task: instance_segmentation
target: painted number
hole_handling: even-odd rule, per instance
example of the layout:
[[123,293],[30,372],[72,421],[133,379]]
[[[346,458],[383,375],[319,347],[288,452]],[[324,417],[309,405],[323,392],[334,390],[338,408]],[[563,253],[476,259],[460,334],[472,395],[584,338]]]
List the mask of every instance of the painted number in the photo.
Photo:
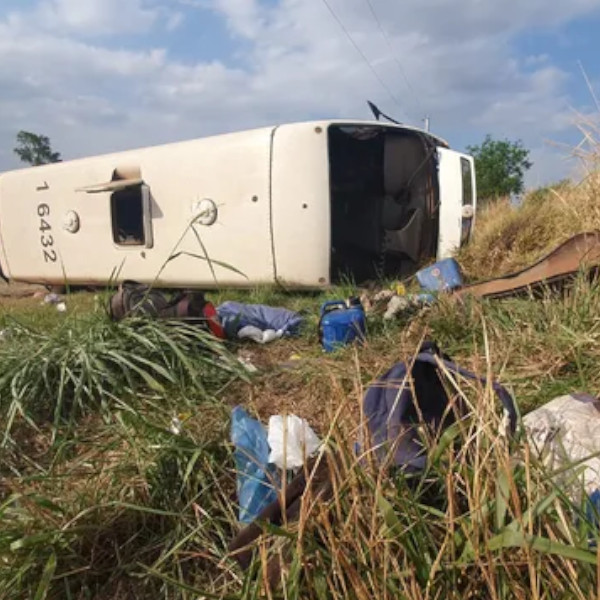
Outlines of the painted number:
[[48,262],[56,262],[57,258],[56,252],[53,250],[48,251],[44,250],[43,252],[45,261]]
[[37,206],[37,213],[40,218],[40,222],[39,229],[41,233],[40,241],[45,262],[56,262],[57,258],[56,252],[52,247],[54,243],[53,237],[50,233],[51,229],[51,225],[44,217],[50,217],[50,208],[48,204],[42,203]]

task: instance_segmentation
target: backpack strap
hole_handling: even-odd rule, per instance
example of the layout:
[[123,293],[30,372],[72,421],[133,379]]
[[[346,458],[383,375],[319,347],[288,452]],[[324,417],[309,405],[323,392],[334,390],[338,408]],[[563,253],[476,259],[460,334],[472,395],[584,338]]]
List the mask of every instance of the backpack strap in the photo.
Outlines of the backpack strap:
[[451,358],[446,354],[441,351],[438,345],[434,341],[430,340],[425,340],[422,344],[419,350],[418,355],[424,353],[428,353],[439,357],[447,361],[451,361]]
[[[416,357],[415,362],[422,362],[431,364],[437,367],[441,364],[449,371],[474,381],[478,381],[484,385],[487,385],[488,381],[485,377],[480,377],[469,371],[459,366],[450,360],[434,353],[426,349],[426,352],[421,351]],[[495,381],[491,381],[491,386],[502,403],[509,417],[511,432],[515,432],[517,420],[517,413],[513,398],[507,390],[501,385]]]

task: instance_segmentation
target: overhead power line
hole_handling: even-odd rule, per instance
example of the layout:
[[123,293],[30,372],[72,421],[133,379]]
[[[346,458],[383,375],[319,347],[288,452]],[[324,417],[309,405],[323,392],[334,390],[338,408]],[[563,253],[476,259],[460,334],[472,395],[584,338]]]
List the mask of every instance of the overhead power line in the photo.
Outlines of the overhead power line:
[[382,87],[388,94],[394,103],[396,104],[404,111],[402,105],[389,86],[385,82],[377,72],[365,54],[352,36],[349,31],[333,9],[328,0],[322,0],[328,10],[348,39],[362,58],[366,65]]
[[371,0],[365,0],[368,6],[372,16],[382,36],[386,42],[392,58],[396,64],[407,87],[412,96],[416,108],[420,110],[421,105],[417,95],[408,78],[405,70],[397,57],[389,36],[382,24],[375,10]]

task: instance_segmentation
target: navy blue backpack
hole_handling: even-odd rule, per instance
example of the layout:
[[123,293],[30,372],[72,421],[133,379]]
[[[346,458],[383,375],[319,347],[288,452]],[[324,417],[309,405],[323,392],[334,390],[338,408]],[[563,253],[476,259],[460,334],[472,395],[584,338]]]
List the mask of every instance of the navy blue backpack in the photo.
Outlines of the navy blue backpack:
[[[363,400],[363,408],[371,438],[371,444],[380,460],[388,459],[393,464],[409,471],[420,471],[425,467],[427,458],[419,428],[423,423],[433,434],[441,432],[466,413],[466,408],[459,399],[455,400],[453,406],[449,406],[450,400],[442,381],[441,364],[449,372],[485,384],[486,380],[458,366],[446,355],[442,354],[434,343],[425,341],[414,360],[409,379],[407,375],[410,366],[405,363],[397,363],[373,384],[369,388]],[[492,382],[492,386],[508,414],[510,430],[514,432],[517,416],[514,402],[508,391],[496,382]]]

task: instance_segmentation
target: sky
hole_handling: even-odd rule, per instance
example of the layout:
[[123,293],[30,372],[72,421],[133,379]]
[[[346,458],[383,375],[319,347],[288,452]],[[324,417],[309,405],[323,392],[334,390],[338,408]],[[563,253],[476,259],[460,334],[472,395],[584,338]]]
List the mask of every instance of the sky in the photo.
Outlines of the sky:
[[421,127],[425,116],[430,117],[431,131],[445,138],[457,151],[481,142],[488,133],[497,138],[519,140],[530,150],[534,165],[527,177],[528,186],[547,184],[570,175],[576,166],[569,156],[582,137],[576,125],[583,119],[600,117],[592,91],[600,96],[600,0],[270,0],[0,0],[0,171],[20,166],[13,152],[16,133],[22,129],[49,136],[53,147],[68,159],[292,121],[328,118],[370,119],[367,99],[402,122]]

